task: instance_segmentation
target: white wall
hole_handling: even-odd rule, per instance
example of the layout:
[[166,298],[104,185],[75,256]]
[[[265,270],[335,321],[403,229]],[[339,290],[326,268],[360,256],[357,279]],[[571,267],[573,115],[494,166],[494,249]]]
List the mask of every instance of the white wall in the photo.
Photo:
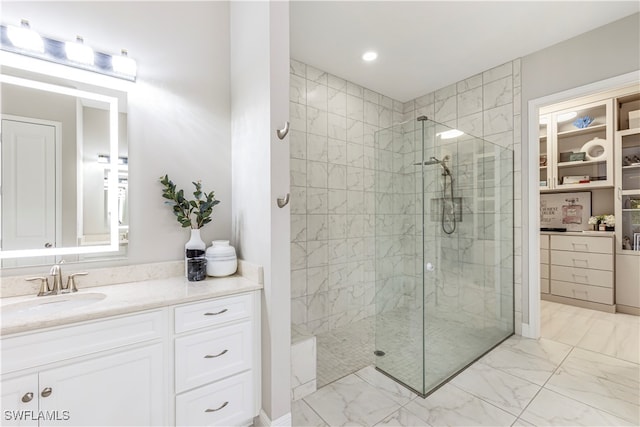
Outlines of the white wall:
[[225,2],[21,2],[2,1],[2,24],[18,23],[22,17],[29,20],[33,29],[58,40],[73,40],[78,34],[97,50],[118,53],[124,47],[138,63],[138,79],[128,93],[130,192],[130,239],[128,263],[133,264],[180,259],[190,232],[180,227],[170,209],[164,205],[158,178],[167,173],[181,189],[191,190],[193,181],[201,179],[204,190],[216,192],[216,198],[222,201],[214,210],[214,220],[202,232],[204,241],[231,238],[231,171],[229,69],[229,4]]
[[[522,153],[526,154],[529,146],[528,101],[631,72],[640,69],[640,14],[635,14],[529,55],[522,58],[522,127],[521,132],[523,144]],[[529,316],[528,305],[528,242],[527,234],[528,222],[525,214],[530,210],[538,207],[528,207],[528,181],[524,178],[522,184],[523,240],[523,266],[522,313],[523,323],[528,323]],[[522,177],[528,177],[531,159],[522,157]]]
[[233,2],[230,9],[231,45],[232,142],[233,222],[233,241],[242,259],[264,266],[264,288],[262,296],[262,407],[266,416],[284,426],[290,410],[290,260],[289,247],[290,207],[278,208],[275,200],[289,192],[289,137],[282,141],[277,138],[275,130],[283,126],[288,117],[289,79],[288,73],[289,59],[289,6],[287,2]]

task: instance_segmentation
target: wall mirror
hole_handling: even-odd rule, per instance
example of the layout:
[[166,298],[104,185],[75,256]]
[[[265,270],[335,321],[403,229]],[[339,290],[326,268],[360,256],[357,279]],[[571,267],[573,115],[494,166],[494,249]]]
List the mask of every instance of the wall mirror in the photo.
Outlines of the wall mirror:
[[68,262],[93,261],[126,257],[129,231],[128,208],[128,166],[126,92],[97,86],[54,75],[47,75],[3,65],[0,76],[2,130],[0,219],[1,233],[0,257],[3,268],[50,264],[64,260]]

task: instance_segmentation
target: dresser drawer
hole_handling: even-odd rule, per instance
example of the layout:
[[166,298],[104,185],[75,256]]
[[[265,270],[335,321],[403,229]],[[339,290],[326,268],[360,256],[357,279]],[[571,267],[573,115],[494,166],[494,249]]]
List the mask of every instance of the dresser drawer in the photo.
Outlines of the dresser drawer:
[[611,237],[570,236],[562,236],[552,235],[550,242],[551,249],[560,250],[585,252],[600,253],[604,253],[609,254],[613,253],[613,241]]
[[605,304],[613,304],[613,289],[579,284],[552,280],[551,283],[551,293],[555,295]]
[[543,279],[549,279],[549,265],[545,264],[541,264],[540,267],[540,278]]
[[237,324],[217,328],[213,330],[175,339],[175,385],[177,393],[202,385],[245,370],[252,369],[252,357],[255,351],[252,347],[252,321],[246,321]]
[[180,395],[176,396],[176,425],[181,426],[237,426],[251,423],[254,413],[254,394],[253,373],[248,371]]
[[224,298],[218,298],[214,300],[180,306],[175,308],[175,332],[180,333],[204,327],[213,326],[234,320],[249,318],[254,311],[252,294],[245,294]]
[[613,254],[600,254],[581,252],[551,250],[551,264],[556,265],[580,268],[603,270],[609,271],[613,271],[614,262],[613,261]]
[[613,288],[613,271],[594,270],[579,268],[561,266],[551,265],[551,279],[568,282],[572,282],[600,287]]
[[549,235],[540,235],[540,248],[543,249],[549,249]]
[[549,253],[550,253],[548,249],[540,249],[540,263],[543,264],[549,264]]

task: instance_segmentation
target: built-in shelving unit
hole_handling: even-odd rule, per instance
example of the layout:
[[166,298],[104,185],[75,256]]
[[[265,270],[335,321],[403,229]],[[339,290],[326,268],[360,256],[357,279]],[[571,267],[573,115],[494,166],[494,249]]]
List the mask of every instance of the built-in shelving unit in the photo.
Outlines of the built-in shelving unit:
[[635,90],[628,93],[622,94],[615,99],[616,112],[615,151],[616,166],[615,187],[616,191],[615,204],[616,230],[616,304],[619,311],[634,314],[640,314],[640,124],[630,120],[630,112],[640,110],[640,95],[636,85]]
[[[613,106],[611,98],[592,102],[578,101],[562,105],[560,109],[549,108],[540,116],[540,188],[541,192],[599,188],[609,188],[613,186]],[[575,124],[576,120],[587,116],[592,120],[589,124],[581,128]],[[572,155],[578,155],[582,152],[583,160],[571,160]]]

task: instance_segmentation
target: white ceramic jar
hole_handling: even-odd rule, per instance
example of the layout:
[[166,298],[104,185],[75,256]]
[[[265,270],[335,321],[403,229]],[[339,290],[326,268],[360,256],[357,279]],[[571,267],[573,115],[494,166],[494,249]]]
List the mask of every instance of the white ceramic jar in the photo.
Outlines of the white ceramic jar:
[[229,244],[229,240],[213,240],[211,246],[206,251],[206,268],[208,276],[219,277],[223,277],[231,275],[235,273],[237,269],[237,258],[235,248]]

